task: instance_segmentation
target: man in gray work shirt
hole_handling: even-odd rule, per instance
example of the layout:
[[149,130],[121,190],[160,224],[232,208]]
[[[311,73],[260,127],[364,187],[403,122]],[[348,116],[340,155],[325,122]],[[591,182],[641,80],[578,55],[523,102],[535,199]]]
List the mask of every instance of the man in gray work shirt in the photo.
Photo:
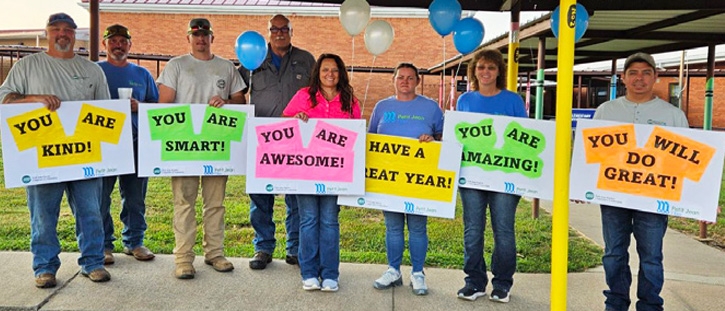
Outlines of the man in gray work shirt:
[[[292,25],[289,19],[283,15],[275,15],[269,21],[268,54],[261,66],[253,71],[250,79],[250,71],[241,65],[238,70],[247,85],[251,85],[250,98],[249,102],[255,106],[255,116],[260,117],[281,117],[283,111],[292,97],[299,89],[308,85],[312,69],[315,64],[315,58],[308,52],[291,45]],[[272,256],[276,243],[273,216],[274,194],[250,194],[251,201],[250,216],[250,221],[255,231],[255,237],[253,241],[255,249],[255,256],[249,263],[250,269],[265,269],[268,263],[272,262]],[[299,225],[298,207],[295,196],[286,194],[287,216],[285,222],[287,232],[286,255],[286,262],[293,265],[297,264]],[[248,87],[245,92],[249,91]]]

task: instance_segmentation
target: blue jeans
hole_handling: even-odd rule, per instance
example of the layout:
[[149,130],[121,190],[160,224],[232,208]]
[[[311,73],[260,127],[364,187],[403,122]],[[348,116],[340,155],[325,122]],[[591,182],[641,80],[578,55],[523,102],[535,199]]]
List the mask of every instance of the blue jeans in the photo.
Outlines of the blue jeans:
[[[273,220],[273,216],[274,194],[249,194],[251,200],[250,211],[250,221],[255,231],[255,237],[253,240],[255,252],[261,251],[269,254],[273,254],[276,244],[276,240],[275,236],[276,226]],[[294,195],[285,194],[286,214],[285,224],[286,230],[286,249],[287,255],[293,256],[297,256],[299,245],[299,235],[300,225],[299,210],[297,200]]]
[[35,276],[45,273],[56,274],[61,264],[58,256],[61,250],[57,232],[57,226],[59,217],[61,200],[65,191],[72,212],[75,218],[75,224],[76,236],[81,255],[77,261],[83,272],[87,273],[103,267],[104,256],[103,251],[103,226],[100,211],[102,181],[98,178],[91,179],[30,186],[26,187],[31,226],[31,251],[33,255],[33,261],[32,265]]
[[630,303],[630,289],[632,278],[629,262],[629,255],[628,251],[632,233],[637,243],[637,251],[640,263],[638,277],[636,311],[663,310],[664,299],[660,296],[664,281],[663,256],[663,240],[667,227],[669,216],[610,206],[601,205],[601,216],[605,251],[602,261],[605,272],[606,282],[610,289],[604,291],[606,307],[615,310],[628,310]]
[[340,207],[337,203],[337,196],[327,195],[296,195],[299,207],[300,227],[299,265],[303,279],[316,278],[338,280],[339,276],[340,252],[340,234],[338,218]]
[[491,270],[493,275],[492,284],[494,289],[509,291],[513,284],[513,274],[515,273],[517,256],[514,224],[517,205],[521,197],[516,195],[466,188],[459,188],[463,209],[464,233],[464,271],[467,275],[465,279],[467,287],[485,291],[488,281],[486,269],[486,263],[483,257],[484,243],[484,234],[486,223],[486,208],[489,208],[494,241],[491,263]]
[[428,244],[427,227],[427,216],[384,211],[386,230],[386,241],[388,265],[399,271],[405,246],[404,235],[404,230],[406,219],[407,220],[409,235],[409,245],[411,261],[414,272],[421,272],[425,262]]

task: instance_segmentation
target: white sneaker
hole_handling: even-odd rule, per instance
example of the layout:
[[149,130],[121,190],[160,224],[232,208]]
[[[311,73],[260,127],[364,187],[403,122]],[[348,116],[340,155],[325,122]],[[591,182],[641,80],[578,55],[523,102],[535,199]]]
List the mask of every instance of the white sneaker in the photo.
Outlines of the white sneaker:
[[397,270],[391,267],[389,267],[383,274],[380,278],[375,281],[373,286],[377,289],[386,289],[397,286],[401,286],[403,284],[402,279],[401,273]]
[[303,289],[307,291],[317,290],[321,289],[319,280],[316,278],[310,278],[303,280]]
[[428,291],[427,284],[426,286],[425,280],[425,276],[423,272],[414,272],[411,276],[411,281],[410,285],[412,288],[413,293],[417,295],[427,295]]
[[339,290],[338,281],[331,279],[325,279],[324,281],[323,279],[321,291],[326,292],[336,292]]

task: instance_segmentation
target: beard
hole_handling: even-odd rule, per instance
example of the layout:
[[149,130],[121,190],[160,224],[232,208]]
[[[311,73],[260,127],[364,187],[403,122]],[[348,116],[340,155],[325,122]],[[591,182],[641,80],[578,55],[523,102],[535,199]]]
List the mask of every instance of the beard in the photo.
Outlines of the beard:
[[[120,50],[120,49],[116,49],[112,51],[109,56],[116,61],[122,61],[126,60],[128,55],[127,53]],[[121,52],[122,53],[117,53],[117,52]]]
[[[54,48],[60,52],[68,52],[72,50],[72,46],[70,38],[64,37],[60,37],[55,39]],[[66,40],[66,44],[59,43],[60,38],[61,39],[65,39]]]

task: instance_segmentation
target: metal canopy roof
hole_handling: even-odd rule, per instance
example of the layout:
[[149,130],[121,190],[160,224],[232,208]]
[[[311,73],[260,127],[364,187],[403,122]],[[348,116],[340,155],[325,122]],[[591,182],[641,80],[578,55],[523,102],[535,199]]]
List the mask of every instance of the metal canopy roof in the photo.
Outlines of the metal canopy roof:
[[[717,0],[580,0],[576,2],[581,4],[591,11],[606,10],[666,10],[711,9],[725,9],[725,1]],[[458,0],[463,10],[488,11],[509,11],[517,0]],[[395,7],[428,8],[433,0],[366,0],[372,6]],[[551,11],[559,5],[560,0],[518,0],[521,4],[521,11]],[[344,0],[295,0],[299,2],[340,3],[344,2]]]

